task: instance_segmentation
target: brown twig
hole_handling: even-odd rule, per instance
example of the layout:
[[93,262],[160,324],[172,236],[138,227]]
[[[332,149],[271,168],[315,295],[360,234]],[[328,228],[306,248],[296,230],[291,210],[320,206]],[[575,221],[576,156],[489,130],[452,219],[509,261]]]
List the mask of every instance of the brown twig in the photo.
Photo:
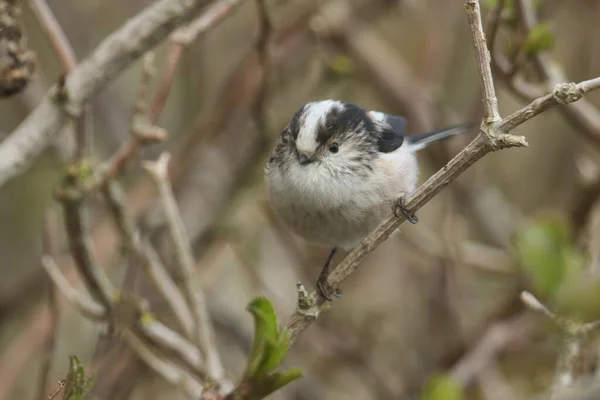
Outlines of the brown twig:
[[490,53],[487,47],[487,42],[483,29],[479,1],[475,0],[466,0],[465,7],[467,11],[467,15],[472,34],[473,44],[475,48],[475,52],[482,89],[482,98],[484,109],[484,124],[490,124],[495,122],[500,119],[492,74],[490,67]]
[[61,379],[63,380],[59,380],[58,383],[57,387],[47,396],[46,400],[51,400],[55,398],[60,392],[64,387],[66,384],[66,379]]
[[255,0],[256,7],[258,12],[259,26],[259,33],[256,42],[256,49],[260,66],[262,70],[262,80],[261,85],[254,102],[253,107],[253,116],[256,123],[258,131],[266,138],[268,133],[267,130],[268,116],[266,110],[266,105],[269,77],[269,42],[271,38],[273,29],[273,24],[267,8],[265,0]]
[[534,322],[528,313],[523,313],[510,317],[509,319],[495,323],[489,327],[469,352],[456,363],[452,368],[449,373],[452,378],[463,387],[467,387],[477,378],[479,373],[484,370],[495,362],[500,354],[516,342],[523,344],[531,335],[534,330],[535,326]]
[[155,72],[154,69],[154,55],[148,52],[144,57],[142,64],[142,70],[134,107],[131,125],[131,132],[128,140],[124,143],[104,166],[100,168],[100,173],[97,177],[93,187],[103,187],[107,184],[109,180],[120,174],[142,146],[151,144],[164,142],[168,136],[168,132],[164,129],[154,125],[149,121],[146,115],[147,109],[146,103],[150,84]]
[[55,17],[52,11],[45,0],[28,0],[29,5],[41,27],[45,32],[49,39],[53,49],[64,69],[67,74],[75,69],[77,62],[73,48]]
[[[48,298],[48,305],[50,312],[51,325],[50,330],[50,334],[47,339],[43,354],[39,375],[40,376],[37,391],[36,399],[43,400],[46,398],[48,380],[52,364],[55,348],[56,333],[59,316],[59,311],[56,296],[56,292],[53,284],[50,280]],[[57,225],[49,209],[44,216],[43,239],[43,249],[44,253],[51,256],[56,253],[57,249],[56,241],[57,231]]]
[[146,51],[158,43],[178,26],[195,18],[209,2],[209,0],[159,0],[148,7],[126,23],[123,27],[107,37],[98,47],[69,74],[66,81],[66,87],[68,94],[68,101],[57,108],[54,91],[50,92],[38,106],[0,146],[0,186],[29,167],[36,157],[44,150],[59,131],[71,118],[79,116],[81,107],[105,84],[142,55]]
[[242,0],[221,0],[213,5],[203,14],[187,26],[177,29],[171,36],[171,42],[168,54],[165,60],[162,75],[155,95],[149,109],[148,117],[151,123],[156,123],[165,105],[173,83],[174,77],[186,48],[216,26],[228,16],[241,4]]
[[[75,69],[77,62],[75,54],[71,44],[54,15],[52,11],[45,0],[29,0],[29,4],[40,25],[50,40],[53,49],[59,61],[63,65],[64,72],[61,79],[69,74]],[[87,151],[88,142],[91,135],[91,126],[89,110],[82,109],[81,116],[77,119],[75,135],[76,147],[74,160],[78,160],[84,158]]]

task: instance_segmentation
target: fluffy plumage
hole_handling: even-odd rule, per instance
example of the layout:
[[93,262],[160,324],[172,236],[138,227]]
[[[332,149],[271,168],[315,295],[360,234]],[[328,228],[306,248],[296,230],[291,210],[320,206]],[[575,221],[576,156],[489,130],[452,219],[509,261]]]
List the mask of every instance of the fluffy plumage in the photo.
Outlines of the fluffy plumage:
[[265,171],[269,200],[277,213],[294,232],[309,242],[347,249],[351,249],[386,217],[399,197],[407,196],[415,190],[418,179],[418,167],[415,152],[433,141],[464,132],[466,127],[457,127],[414,137],[404,137],[406,122],[404,118],[373,111],[367,111],[353,104],[332,100],[325,100],[306,104],[297,111],[289,124],[279,137]]

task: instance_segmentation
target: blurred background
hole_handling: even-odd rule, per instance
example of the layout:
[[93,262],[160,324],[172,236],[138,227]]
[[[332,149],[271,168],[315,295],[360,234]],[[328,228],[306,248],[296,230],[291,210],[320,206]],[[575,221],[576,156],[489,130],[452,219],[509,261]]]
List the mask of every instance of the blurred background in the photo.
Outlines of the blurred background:
[[[591,277],[599,270],[600,228],[600,133],[599,94],[589,93],[584,117],[553,109],[519,127],[512,133],[526,136],[529,148],[504,150],[485,157],[418,212],[419,225],[405,225],[374,252],[343,286],[344,296],[298,338],[284,365],[302,368],[305,377],[270,396],[274,399],[455,399],[505,399],[527,398],[550,391],[563,341],[561,330],[525,307],[518,297],[522,290],[532,291],[549,309],[587,322],[600,315],[599,287]],[[127,192],[127,209],[166,258],[170,250],[161,239],[165,224],[154,208],[158,194],[139,161],[157,158],[164,149],[171,153],[170,177],[185,226],[192,243],[197,270],[217,334],[219,347],[228,376],[234,381],[243,373],[253,334],[252,318],[244,308],[253,297],[264,294],[272,300],[282,325],[295,310],[298,280],[311,290],[329,249],[309,246],[292,235],[270,210],[265,197],[263,167],[276,138],[300,105],[313,100],[331,98],[352,102],[365,108],[407,116],[410,134],[482,118],[479,81],[463,0],[356,0],[348,1],[274,0],[265,2],[271,29],[266,29],[254,0],[238,1],[225,16],[185,46],[164,106],[157,105],[157,124],[170,133],[165,143],[142,147],[119,178]],[[148,369],[118,337],[110,335],[105,326],[86,319],[51,290],[51,283],[40,263],[43,247],[44,214],[49,213],[58,227],[53,234],[57,262],[78,288],[82,289],[66,244],[61,208],[52,195],[75,148],[71,125],[25,174],[0,187],[0,399],[40,399],[39,380],[47,367],[49,392],[65,376],[71,354],[77,355],[89,373],[96,373],[95,395],[101,399],[185,399],[182,392]],[[503,2],[482,0],[484,27],[495,12],[500,25],[494,47],[516,70],[494,70],[501,115],[509,115],[531,100],[515,82],[525,82],[533,93],[548,93],[554,82],[539,71],[538,59],[555,61],[569,81],[576,82],[600,76],[600,0],[534,1],[535,23],[529,27],[517,0]],[[96,95],[87,110],[92,166],[108,159],[128,140],[143,66],[141,59]],[[110,33],[153,2],[137,0],[71,1],[47,0],[79,60],[84,58]],[[0,100],[0,138],[8,137],[65,70],[29,2],[25,1],[20,19],[36,61],[36,71],[24,92]],[[116,286],[148,298],[156,315],[168,321],[168,310],[139,270],[120,257],[119,237],[100,195],[90,195],[87,206],[96,257]],[[474,138],[475,133],[435,145],[420,155],[422,183]],[[172,53],[174,42],[168,39],[154,50],[155,77],[150,81],[147,101],[151,104]],[[593,337],[583,343],[574,374],[579,381],[594,375],[598,347]]]

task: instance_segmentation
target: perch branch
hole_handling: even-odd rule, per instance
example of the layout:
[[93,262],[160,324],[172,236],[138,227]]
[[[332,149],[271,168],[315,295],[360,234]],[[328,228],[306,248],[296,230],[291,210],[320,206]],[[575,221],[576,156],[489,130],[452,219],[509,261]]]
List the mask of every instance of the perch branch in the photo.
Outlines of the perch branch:
[[[582,96],[581,90],[592,90],[598,86],[595,79],[578,85],[572,84],[563,84],[565,91],[559,91],[536,101],[510,116],[495,122],[488,119],[494,119],[496,99],[491,97],[487,103],[487,123],[480,128],[485,131],[485,135],[480,134],[463,150],[415,191],[406,201],[406,207],[409,213],[413,213],[423,206],[463,172],[481,158],[490,152],[501,149],[513,147],[523,147],[528,146],[524,138],[510,135],[508,131],[525,122],[541,112],[555,105],[578,100]],[[332,269],[328,279],[328,284],[335,288],[339,287],[358,267],[369,254],[406,220],[405,216],[397,217],[390,215],[375,230],[365,237],[357,247],[340,263]],[[488,80],[491,76],[489,58],[482,34],[480,21],[481,17],[472,13],[479,13],[479,1],[467,0],[466,6],[478,60],[478,68],[484,90],[484,97],[493,95],[493,83]],[[298,306],[287,325],[292,344],[300,333],[312,323],[323,309],[325,300],[315,293],[300,299]],[[562,96],[574,92],[579,95]],[[565,90],[573,86],[576,90]]]
[[149,49],[157,44],[178,26],[193,19],[209,4],[209,0],[161,0],[154,3],[124,24],[122,28],[110,35],[84,60],[66,77],[65,86],[67,96],[66,103],[59,107],[56,103],[56,88],[50,91],[38,106],[0,146],[0,186],[27,169],[38,155],[45,149],[60,130],[72,116],[79,116],[81,107],[102,87]]

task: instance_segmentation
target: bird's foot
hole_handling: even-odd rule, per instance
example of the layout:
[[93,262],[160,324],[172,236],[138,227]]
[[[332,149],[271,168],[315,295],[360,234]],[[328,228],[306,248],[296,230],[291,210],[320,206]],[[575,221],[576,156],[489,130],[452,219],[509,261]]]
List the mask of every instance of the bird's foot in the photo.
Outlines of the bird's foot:
[[324,298],[328,301],[332,301],[334,296],[338,298],[342,297],[342,291],[338,288],[334,289],[327,281],[327,276],[321,277],[317,280],[316,286],[318,294]]
[[397,202],[395,206],[393,211],[395,216],[399,218],[402,214],[410,223],[414,224],[418,223],[418,217],[415,215],[413,215],[406,209],[404,197],[400,197]]

